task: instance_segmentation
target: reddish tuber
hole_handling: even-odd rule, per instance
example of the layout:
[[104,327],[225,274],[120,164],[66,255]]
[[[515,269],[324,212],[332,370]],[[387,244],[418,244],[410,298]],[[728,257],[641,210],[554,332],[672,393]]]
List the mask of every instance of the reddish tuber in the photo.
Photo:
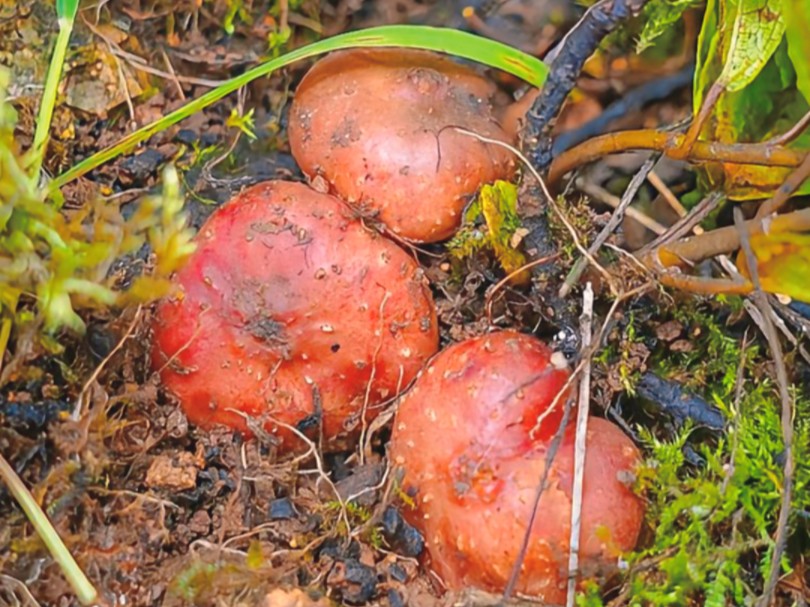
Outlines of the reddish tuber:
[[159,303],[154,320],[153,364],[167,389],[177,397],[191,422],[207,427],[220,423],[245,431],[247,414],[278,437],[281,452],[303,446],[279,421],[328,442],[353,435],[378,412],[380,404],[408,385],[425,361],[438,349],[438,331],[432,299],[417,263],[396,244],[364,228],[340,200],[297,183],[275,181],[254,186],[216,210],[197,235],[197,250],[176,278],[180,293]]
[[[550,442],[560,423],[566,394],[549,410],[569,375],[542,341],[509,330],[460,342],[444,350],[430,362],[400,401],[389,452],[392,467],[404,469],[403,490],[413,498],[413,506],[404,515],[425,535],[431,567],[451,590],[472,586],[492,592],[502,593],[521,549],[537,486],[541,479]],[[592,418],[589,424],[584,482],[580,559],[582,575],[593,577],[612,572],[619,554],[635,547],[643,516],[643,506],[627,485],[639,456],[637,449],[618,428],[601,419]],[[516,592],[552,603],[565,603],[572,495],[575,429],[570,423],[550,469],[547,486],[541,498]]]
[[473,70],[433,52],[397,49],[355,49],[336,52],[317,62],[299,84],[291,108],[289,139],[293,156],[309,178],[322,177],[337,195],[362,209],[376,213],[381,221],[398,236],[414,241],[433,242],[450,237],[460,223],[464,205],[481,185],[499,179],[508,179],[516,170],[512,153],[501,146],[483,142],[457,131],[458,127],[504,143],[514,143],[494,118],[492,102],[497,92],[496,86]]

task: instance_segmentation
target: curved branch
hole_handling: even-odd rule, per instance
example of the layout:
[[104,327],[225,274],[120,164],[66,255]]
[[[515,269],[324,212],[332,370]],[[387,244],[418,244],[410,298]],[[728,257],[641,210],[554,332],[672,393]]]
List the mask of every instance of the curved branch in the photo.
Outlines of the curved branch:
[[[549,171],[547,183],[552,187],[567,173],[579,166],[598,159],[606,155],[635,150],[654,150],[670,156],[683,148],[684,135],[647,129],[617,132],[593,138],[563,153],[554,160]],[[698,141],[692,145],[687,160],[695,162],[723,162],[737,164],[748,164],[785,167],[798,167],[805,159],[808,153],[763,143],[738,143],[730,144]]]

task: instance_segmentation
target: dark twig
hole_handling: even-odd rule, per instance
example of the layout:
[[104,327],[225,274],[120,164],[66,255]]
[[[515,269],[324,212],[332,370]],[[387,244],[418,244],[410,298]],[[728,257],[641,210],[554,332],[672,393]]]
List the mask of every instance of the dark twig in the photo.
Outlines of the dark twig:
[[725,420],[721,412],[705,400],[684,390],[680,384],[662,378],[651,372],[646,372],[642,376],[637,386],[638,394],[655,404],[672,417],[677,425],[681,426],[686,420],[691,420],[697,424],[715,430],[722,430],[725,426]]
[[787,539],[788,523],[792,499],[794,474],[793,433],[793,407],[788,385],[788,377],[781,345],[772,320],[773,311],[767,296],[761,288],[757,268],[757,261],[750,243],[750,236],[739,207],[734,210],[735,227],[739,230],[741,246],[747,261],[751,278],[755,288],[752,298],[762,314],[762,327],[774,361],[781,402],[781,419],[784,449],[783,487],[782,498],[775,536],[770,572],[762,593],[757,602],[757,607],[765,607],[771,603],[780,574],[782,556],[784,552]]
[[536,169],[543,171],[551,164],[552,156],[551,132],[554,122],[564,102],[573,88],[585,62],[598,47],[602,40],[623,21],[640,12],[648,0],[600,0],[590,7],[579,21],[566,35],[552,54],[549,76],[540,94],[527,114],[526,121],[522,135],[522,147]]

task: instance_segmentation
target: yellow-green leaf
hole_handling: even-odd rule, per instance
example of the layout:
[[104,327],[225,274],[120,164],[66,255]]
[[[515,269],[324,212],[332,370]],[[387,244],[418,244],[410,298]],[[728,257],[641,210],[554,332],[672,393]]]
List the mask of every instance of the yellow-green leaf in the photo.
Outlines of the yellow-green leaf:
[[[762,289],[767,292],[782,294],[803,302],[810,302],[810,234],[788,233],[778,233],[774,234],[753,234],[750,239],[752,249],[756,258],[759,278]],[[737,263],[741,273],[747,277],[751,277],[745,257],[742,253],[738,257]]]
[[741,90],[750,84],[762,70],[781,42],[785,29],[781,0],[727,0],[724,9],[725,18],[721,30],[724,40],[721,46],[725,61],[720,78],[729,92]]

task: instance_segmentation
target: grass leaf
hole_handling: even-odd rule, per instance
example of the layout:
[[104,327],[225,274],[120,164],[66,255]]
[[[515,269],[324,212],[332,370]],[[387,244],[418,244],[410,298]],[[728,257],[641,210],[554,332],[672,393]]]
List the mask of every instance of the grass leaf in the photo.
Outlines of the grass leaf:
[[334,36],[297,49],[255,67],[217,87],[195,100],[154,122],[130,134],[114,145],[98,152],[73,167],[53,180],[50,185],[51,192],[122,154],[127,153],[156,133],[162,131],[210,105],[251,82],[298,61],[340,49],[359,47],[403,47],[425,49],[449,54],[478,62],[514,75],[535,86],[540,87],[546,79],[548,68],[542,61],[515,48],[480,36],[452,29],[423,26],[383,26]]

